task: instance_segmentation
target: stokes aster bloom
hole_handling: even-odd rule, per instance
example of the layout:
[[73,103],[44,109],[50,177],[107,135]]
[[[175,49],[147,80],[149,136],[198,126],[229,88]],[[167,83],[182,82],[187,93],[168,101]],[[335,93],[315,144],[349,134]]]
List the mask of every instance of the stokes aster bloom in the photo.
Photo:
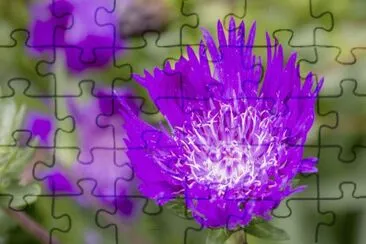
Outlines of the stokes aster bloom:
[[102,9],[103,7],[109,10],[113,8],[113,1],[93,0],[41,0],[31,6],[31,15],[30,38],[29,44],[32,50],[39,52],[50,51],[60,48],[64,50],[67,64],[71,71],[76,72],[80,72],[91,67],[100,67],[105,65],[113,59],[114,54],[122,45],[122,41],[118,38],[118,19],[116,13],[108,13]]
[[[316,173],[316,158],[302,158],[304,144],[314,119],[314,105],[323,81],[322,79],[313,91],[314,80],[310,72],[302,85],[295,53],[284,65],[283,48],[279,45],[271,48],[271,40],[267,33],[267,64],[262,66],[261,58],[252,54],[256,28],[254,23],[246,36],[245,26],[242,21],[238,27],[231,18],[227,37],[220,21],[217,25],[219,48],[208,31],[202,30],[205,41],[200,44],[199,59],[190,46],[187,48],[188,58],[181,57],[173,69],[168,62],[163,70],[155,68],[153,75],[145,71],[145,77],[135,75],[135,79],[148,90],[150,95],[168,122],[169,129],[153,127],[142,121],[129,110],[127,104],[121,112],[128,137],[125,141],[128,148],[127,153],[134,168],[134,172],[141,181],[139,189],[145,195],[156,200],[158,204],[164,204],[173,199],[182,197],[195,219],[204,226],[214,228],[225,227],[231,229],[248,224],[254,218],[271,219],[270,213],[285,197],[302,190],[303,186],[295,188],[292,181],[298,173]],[[211,69],[206,52],[207,49],[213,62]]]
[[[75,128],[77,133],[78,145],[81,151],[79,158],[85,158],[84,154],[93,155],[90,159],[82,161],[90,161],[90,163],[74,162],[70,167],[61,166],[59,158],[52,168],[42,173],[40,178],[45,179],[46,187],[55,193],[80,195],[80,189],[75,184],[78,180],[85,179],[93,180],[97,183],[93,192],[102,203],[112,206],[117,206],[118,213],[129,216],[133,212],[134,205],[132,201],[124,196],[130,193],[133,186],[133,172],[129,164],[129,161],[125,153],[120,149],[125,147],[122,140],[117,141],[112,137],[125,137],[125,133],[119,125],[122,123],[121,117],[116,114],[119,105],[113,97],[104,90],[97,90],[97,98],[92,99],[88,103],[81,105],[77,103],[70,98],[67,101],[68,108],[75,122]],[[31,113],[27,119],[26,126],[32,132],[33,136],[38,136],[41,142],[44,146],[53,147],[53,134],[56,127],[52,118],[42,114],[35,113]],[[87,207],[91,201],[85,197],[81,196],[79,202]],[[120,92],[122,96],[132,96],[130,92],[124,90]],[[138,110],[136,104],[132,102],[130,104],[136,113]],[[114,197],[116,193],[119,197]],[[113,126],[114,133],[111,131]]]

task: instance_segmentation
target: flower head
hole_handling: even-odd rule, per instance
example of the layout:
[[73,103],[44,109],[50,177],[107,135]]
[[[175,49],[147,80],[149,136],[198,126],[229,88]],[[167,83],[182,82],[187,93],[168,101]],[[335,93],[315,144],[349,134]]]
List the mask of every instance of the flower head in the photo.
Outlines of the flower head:
[[[118,141],[113,138],[125,137],[125,131],[119,126],[122,122],[121,117],[116,114],[119,105],[113,95],[100,88],[96,93],[97,97],[82,105],[71,98],[67,99],[67,107],[71,115],[75,122],[75,129],[77,133],[78,144],[80,151],[78,158],[72,165],[67,167],[61,163],[62,158],[56,158],[55,166],[38,174],[44,181],[47,188],[56,194],[63,194],[80,195],[80,190],[75,183],[81,180],[90,180],[95,181],[96,185],[93,192],[104,204],[112,206],[117,206],[118,212],[123,215],[131,215],[133,208],[133,202],[127,196],[133,188],[133,172],[129,164],[129,160],[123,151],[124,145],[123,141]],[[33,135],[41,138],[41,142],[44,147],[54,147],[53,142],[53,134],[56,127],[52,118],[45,115],[32,112],[28,118],[26,127],[29,128]],[[87,206],[91,200],[81,196],[80,203]],[[126,90],[121,90],[120,95],[129,97],[133,94]],[[130,103],[136,113],[138,111],[135,103]]]
[[99,0],[40,0],[31,7],[30,44],[31,50],[38,52],[51,51],[59,48],[64,50],[66,60],[67,64],[71,71],[76,72],[80,72],[88,68],[104,66],[113,59],[114,55],[122,45],[121,40],[116,38],[118,28],[116,27],[118,19],[115,13],[107,13],[106,9],[114,8],[108,2]]
[[[215,44],[213,37],[207,31],[203,30],[205,42],[201,43],[198,58],[191,47],[187,48],[188,58],[181,57],[173,69],[168,62],[163,69],[155,68],[153,75],[146,72],[144,77],[135,74],[135,79],[146,88],[169,124],[169,129],[153,127],[140,120],[126,109],[121,110],[127,135],[126,143],[130,159],[135,173],[140,180],[140,192],[162,204],[179,197],[183,197],[188,208],[196,220],[207,228],[226,227],[230,229],[246,225],[254,218],[270,219],[270,212],[286,197],[304,188],[294,188],[292,181],[297,174],[316,172],[316,158],[302,158],[303,148],[307,134],[314,120],[314,105],[323,80],[313,89],[314,82],[311,72],[306,78],[303,85],[299,73],[299,67],[296,63],[296,54],[292,54],[285,64],[281,45],[273,45],[267,33],[267,61],[265,67],[260,58],[252,54],[256,28],[254,23],[247,35],[243,21],[238,27],[231,18],[227,37],[221,22],[217,26],[219,46]],[[207,49],[213,64],[211,69]]]

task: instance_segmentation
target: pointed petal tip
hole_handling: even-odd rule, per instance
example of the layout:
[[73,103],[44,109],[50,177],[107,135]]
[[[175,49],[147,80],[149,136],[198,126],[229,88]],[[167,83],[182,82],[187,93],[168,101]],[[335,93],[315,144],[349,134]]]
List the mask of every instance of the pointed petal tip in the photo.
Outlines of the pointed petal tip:
[[[219,18],[216,24],[217,28],[219,26],[223,26],[223,23]],[[202,28],[201,27],[201,29],[202,29]]]
[[230,22],[233,21],[235,22],[235,18],[232,14],[230,17]]
[[289,60],[295,59],[295,61],[296,61],[298,54],[298,53],[294,51],[292,52],[291,52]]
[[222,22],[218,22],[217,27],[217,37],[219,41],[219,44],[223,46],[226,46],[227,44],[224,28],[222,24]]
[[254,31],[255,31],[257,27],[257,22],[255,21],[253,21],[251,26],[251,30],[253,27]]
[[306,185],[303,185],[299,186],[293,189],[290,193],[291,195],[297,193],[299,193],[305,190],[308,186]]
[[269,32],[266,31],[265,33],[267,45],[268,46],[266,47],[271,46],[271,37],[269,33]]
[[192,56],[190,55],[195,55],[194,51],[192,47],[193,46],[188,45],[186,46],[186,50],[189,58],[190,57]]
[[[200,29],[203,34],[209,32],[207,29],[207,28],[201,26]],[[220,21],[220,23],[221,23],[221,22]]]
[[318,171],[317,167],[316,169],[317,162],[318,164],[319,159],[315,157],[310,157],[312,158],[307,158],[302,160],[299,169],[299,173],[306,174],[310,174],[317,173]]
[[313,76],[313,72],[311,70],[307,75],[305,79],[308,80],[308,79],[312,80]]
[[147,79],[152,77],[152,75],[146,70],[144,70],[144,75],[142,75],[135,73],[132,74],[132,79],[133,79],[138,83],[141,85],[144,85],[145,84]]
[[164,71],[166,71],[171,72],[172,70],[171,66],[171,62],[168,60],[167,60],[164,65]]
[[323,76],[319,81],[317,86],[315,90],[315,93],[318,94],[322,88],[324,84],[324,80],[325,80]]
[[210,35],[210,33],[208,29],[204,27],[200,27],[200,30],[204,36],[206,35]]
[[231,31],[235,29],[236,27],[236,22],[234,16],[231,16],[229,23],[229,28],[230,26],[229,30]]
[[241,20],[238,26],[240,27],[238,28],[244,30],[245,26],[245,24],[243,20]]

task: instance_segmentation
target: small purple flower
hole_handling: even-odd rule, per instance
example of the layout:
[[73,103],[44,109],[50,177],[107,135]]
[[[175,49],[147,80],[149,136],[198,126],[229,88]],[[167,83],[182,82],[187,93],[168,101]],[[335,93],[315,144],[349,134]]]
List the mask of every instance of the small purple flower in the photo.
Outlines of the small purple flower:
[[104,66],[112,60],[116,52],[121,48],[122,42],[118,37],[117,26],[118,19],[116,13],[108,13],[103,8],[110,10],[113,8],[113,1],[93,0],[41,0],[31,6],[31,12],[30,39],[29,44],[32,50],[38,52],[51,51],[59,48],[64,49],[67,66],[74,72],[81,72],[88,68]]
[[[133,188],[133,172],[129,164],[129,160],[122,148],[126,147],[122,141],[113,139],[116,138],[125,137],[125,133],[121,126],[122,118],[115,113],[120,105],[112,95],[103,90],[98,90],[96,94],[98,98],[93,98],[90,102],[80,105],[69,97],[67,101],[68,108],[75,122],[75,128],[77,133],[78,145],[81,151],[78,159],[85,162],[74,162],[70,167],[62,166],[59,159],[56,160],[55,166],[48,170],[41,173],[41,178],[45,179],[46,187],[51,191],[57,193],[76,195],[80,195],[80,190],[76,185],[77,181],[83,179],[95,180],[96,184],[93,194],[105,204],[112,206],[117,206],[118,213],[125,216],[130,216],[134,208],[133,203],[127,196]],[[51,117],[32,112],[28,118],[26,126],[32,132],[33,136],[38,136],[42,139],[40,143],[51,148],[53,144],[46,144],[54,140],[50,139],[54,136],[48,128],[57,128]],[[91,202],[82,195],[78,202],[86,206]],[[124,89],[119,95],[126,97],[133,95]],[[134,111],[137,113],[137,106],[131,101],[130,105],[134,107]],[[84,155],[88,155],[87,161]]]
[[[314,120],[314,105],[323,81],[322,79],[313,91],[314,80],[310,72],[302,85],[299,75],[299,65],[296,65],[296,53],[290,56],[288,62],[284,64],[283,50],[280,45],[273,46],[267,33],[267,64],[263,67],[261,59],[253,54],[253,46],[256,28],[254,23],[247,35],[243,21],[238,27],[231,18],[227,37],[220,20],[217,25],[219,48],[208,31],[202,30],[205,42],[201,41],[199,59],[191,47],[187,48],[188,58],[181,57],[173,69],[168,62],[163,70],[155,68],[153,75],[145,71],[145,77],[135,75],[135,79],[146,88],[168,122],[169,130],[164,127],[156,128],[145,123],[127,109],[121,110],[128,139],[125,139],[129,156],[135,173],[141,182],[139,186],[140,191],[149,198],[155,199],[158,204],[164,204],[175,198],[184,198],[186,205],[195,219],[205,227],[216,228],[225,227],[231,229],[249,224],[254,218],[271,219],[270,212],[286,197],[296,192],[303,190],[304,186],[297,188],[293,186],[293,180],[297,174],[317,172],[316,166],[317,158],[302,158],[305,140]],[[207,57],[206,48],[213,62],[211,68]]]

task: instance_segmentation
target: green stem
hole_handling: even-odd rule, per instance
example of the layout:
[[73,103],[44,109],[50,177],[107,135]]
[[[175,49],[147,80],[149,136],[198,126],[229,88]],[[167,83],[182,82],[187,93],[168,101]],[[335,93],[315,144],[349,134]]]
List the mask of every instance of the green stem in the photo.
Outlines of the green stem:
[[248,244],[246,236],[246,234],[243,230],[239,230],[241,231],[238,231],[232,234],[229,239],[224,243],[226,244]]
[[246,237],[246,233],[242,230],[239,230],[235,232],[231,232],[226,230],[227,229],[210,229],[209,231],[208,229],[208,234],[206,240],[206,244],[248,244]]
[[7,208],[2,208],[2,209],[7,215],[18,223],[20,227],[30,234],[31,235],[37,238],[42,244],[46,244],[50,243],[55,244],[60,244],[60,242],[54,238],[50,239],[50,236],[48,231],[47,231],[40,225],[28,216],[23,212],[11,210]]

